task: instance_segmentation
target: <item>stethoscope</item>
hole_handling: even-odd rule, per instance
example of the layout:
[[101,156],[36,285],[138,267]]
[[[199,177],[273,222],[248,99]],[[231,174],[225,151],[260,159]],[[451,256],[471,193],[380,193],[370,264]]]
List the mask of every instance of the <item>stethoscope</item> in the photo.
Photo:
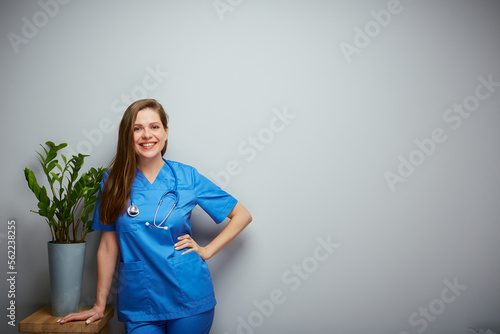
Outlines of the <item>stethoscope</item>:
[[[179,196],[177,190],[178,180],[175,172],[171,165],[165,160],[164,160],[171,170],[173,174],[175,182],[173,190],[167,190],[161,197],[156,210],[153,221],[152,225],[148,222],[145,223],[145,226],[148,227],[158,228],[166,230],[168,229],[168,226],[162,226],[163,224],[168,218],[174,209],[178,201]],[[163,199],[169,195],[173,195],[174,199],[173,205],[166,217],[158,224],[156,224],[156,219],[158,211],[161,206]],[[131,217],[135,217],[139,215],[140,211],[138,207],[134,205],[131,198],[131,205],[127,209],[127,214]]]

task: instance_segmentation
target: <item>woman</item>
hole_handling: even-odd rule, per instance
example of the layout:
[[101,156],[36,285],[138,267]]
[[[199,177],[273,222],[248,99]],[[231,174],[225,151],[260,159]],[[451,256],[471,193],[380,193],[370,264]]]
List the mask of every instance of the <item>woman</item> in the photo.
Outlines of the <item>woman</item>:
[[[209,270],[205,262],[232,241],[252,220],[251,216],[242,204],[199,173],[192,167],[162,158],[166,150],[169,129],[166,113],[158,102],[152,99],[138,100],[127,108],[120,124],[117,151],[112,167],[102,180],[100,200],[96,203],[92,229],[102,231],[97,256],[97,267],[98,271],[96,301],[94,307],[88,311],[68,315],[58,320],[60,324],[75,320],[86,320],[87,324],[102,318],[110,288],[117,258],[119,257],[118,300],[117,305],[118,320],[124,322],[127,333],[145,333],[192,334],[209,333],[214,315],[215,299]],[[222,222],[227,216],[230,220],[224,229],[205,247],[199,246],[191,237],[190,215],[196,204],[204,209],[216,223]]]

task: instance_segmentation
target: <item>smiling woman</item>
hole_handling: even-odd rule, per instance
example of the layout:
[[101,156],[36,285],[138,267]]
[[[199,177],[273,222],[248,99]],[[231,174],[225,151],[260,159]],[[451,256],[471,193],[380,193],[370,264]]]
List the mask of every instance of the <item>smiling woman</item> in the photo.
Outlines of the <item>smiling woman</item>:
[[[119,125],[119,137],[117,147],[117,153],[101,196],[100,202],[101,208],[100,219],[103,224],[112,225],[120,215],[124,213],[131,197],[131,188],[134,181],[137,167],[141,170],[148,180],[155,177],[163,165],[162,157],[166,152],[168,140],[168,117],[161,104],[152,99],[146,99],[133,102],[126,110]],[[156,135],[156,140],[162,139],[158,144],[149,149],[139,144],[152,140],[154,131]],[[152,123],[161,127],[155,130],[151,129]],[[148,149],[150,153],[145,155]]]
[[[98,276],[96,303],[92,309],[85,312],[70,314],[58,321],[62,324],[74,320],[85,320],[89,323],[102,318],[113,277],[117,256],[119,259],[118,320],[125,322],[126,333],[166,333],[201,334],[210,332],[216,303],[209,269],[205,261],[213,256],[232,241],[250,222],[252,217],[242,204],[190,166],[178,162],[162,159],[166,151],[168,136],[168,118],[162,106],[155,99],[138,100],[127,108],[120,124],[117,153],[111,169],[103,178],[100,200],[96,204],[92,229],[102,231],[97,257]],[[190,215],[197,204],[217,223],[224,221],[226,217],[231,218],[226,227],[207,246],[201,247],[192,239]]]

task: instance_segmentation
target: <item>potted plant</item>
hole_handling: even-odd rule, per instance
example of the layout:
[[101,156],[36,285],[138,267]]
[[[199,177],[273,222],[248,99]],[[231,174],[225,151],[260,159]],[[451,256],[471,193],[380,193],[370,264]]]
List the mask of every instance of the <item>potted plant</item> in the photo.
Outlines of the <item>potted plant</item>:
[[[69,159],[58,151],[67,146],[66,142],[58,145],[48,140],[45,147],[41,145],[45,154],[37,152],[39,161],[45,175],[49,190],[44,186],[40,186],[33,171],[26,167],[24,171],[28,185],[38,200],[38,211],[30,210],[45,218],[50,228],[52,239],[48,244],[49,264],[52,306],[52,315],[57,316],[63,316],[69,313],[78,312],[83,271],[87,233],[91,232],[91,215],[96,202],[102,178],[106,170],[105,168],[92,168],[78,176],[87,155],[80,154],[74,155]],[[63,163],[59,162],[59,155]]]

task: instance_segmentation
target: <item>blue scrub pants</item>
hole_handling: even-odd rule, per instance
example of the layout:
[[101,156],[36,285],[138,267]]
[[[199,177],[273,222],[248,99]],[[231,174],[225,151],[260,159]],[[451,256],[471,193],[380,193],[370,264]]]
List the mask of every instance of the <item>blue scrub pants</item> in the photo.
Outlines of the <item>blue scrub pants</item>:
[[183,318],[161,321],[139,322],[125,322],[126,334],[209,334],[214,318],[214,309],[212,309],[203,313]]

